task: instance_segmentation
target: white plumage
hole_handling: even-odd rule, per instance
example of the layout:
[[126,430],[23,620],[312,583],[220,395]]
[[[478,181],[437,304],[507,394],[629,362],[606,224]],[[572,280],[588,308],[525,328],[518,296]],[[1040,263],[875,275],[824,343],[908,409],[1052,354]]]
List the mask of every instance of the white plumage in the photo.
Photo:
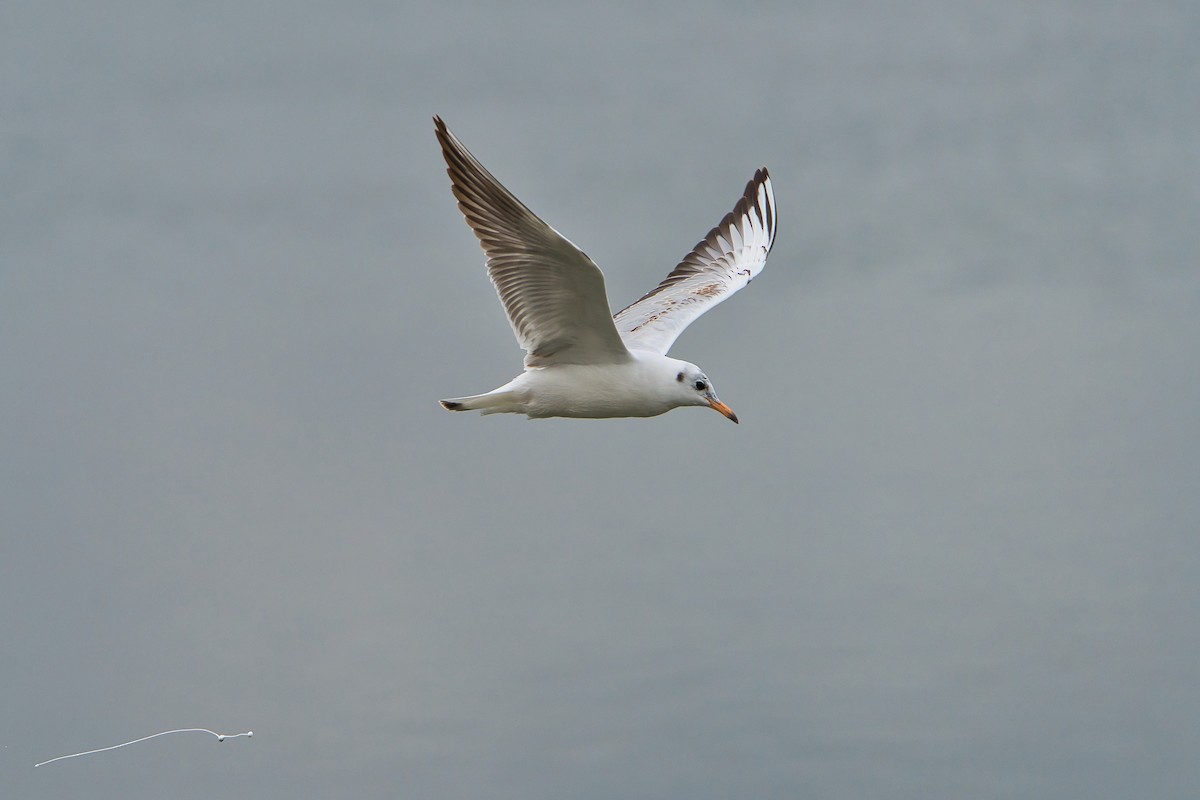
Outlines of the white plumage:
[[736,414],[718,399],[707,377],[694,364],[665,356],[675,340],[693,320],[749,283],[763,268],[774,239],[776,224],[773,192],[766,168],[759,168],[734,208],[655,289],[612,317],[602,272],[590,258],[521,203],[476,160],[438,117],[433,118],[458,206],[486,252],[488,269],[520,345],[526,350],[525,371],[507,384],[485,394],[440,401],[449,410],[480,410],[484,413],[523,413],[530,417],[616,417],[653,416],[684,405],[710,406],[737,423]]

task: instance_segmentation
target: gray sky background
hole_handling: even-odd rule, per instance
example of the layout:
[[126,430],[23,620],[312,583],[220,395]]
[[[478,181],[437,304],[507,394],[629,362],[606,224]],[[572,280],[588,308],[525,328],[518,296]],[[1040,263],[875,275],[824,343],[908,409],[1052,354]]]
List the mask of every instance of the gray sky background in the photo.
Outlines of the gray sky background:
[[[0,12],[0,787],[11,798],[986,798],[1182,798],[1200,795],[1198,661],[1200,465],[1200,152],[1200,15],[1194,2],[640,3],[17,3]],[[731,206],[757,165],[771,167],[781,230],[767,268],[753,286],[694,325],[672,351],[703,366],[743,424],[694,408],[645,421],[543,421],[444,413],[437,398],[488,390],[516,374],[521,357],[451,194],[429,120],[438,112],[499,178],[603,266],[616,308],[650,288]],[[189,725],[256,734],[251,741],[184,735],[34,769],[44,759]]]

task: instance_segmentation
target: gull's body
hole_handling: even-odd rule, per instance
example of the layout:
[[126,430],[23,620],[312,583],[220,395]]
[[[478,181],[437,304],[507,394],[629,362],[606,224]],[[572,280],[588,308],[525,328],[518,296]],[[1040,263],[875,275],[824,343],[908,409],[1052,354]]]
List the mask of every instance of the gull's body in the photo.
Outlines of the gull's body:
[[524,373],[489,393],[440,401],[446,409],[525,414],[532,418],[560,416],[594,418],[656,416],[679,406],[710,406],[737,423],[736,414],[718,399],[707,377],[693,364],[666,356],[673,342],[691,321],[750,282],[763,268],[775,235],[774,198],[766,168],[758,170],[735,207],[653,291],[612,317],[601,271],[585,254],[529,210],[482,166],[436,116],[435,127],[459,206],[486,253],[489,275],[495,284],[519,344],[527,351]]
[[[680,405],[677,376],[681,371],[699,371],[695,366],[679,360],[644,351],[631,351],[629,361],[616,364],[564,364],[551,367],[532,367],[506,384],[482,396],[441,402],[445,405],[475,400],[483,413],[523,413],[532,419],[557,416],[586,418],[639,417],[657,416]],[[687,384],[686,398],[696,394],[691,382]]]

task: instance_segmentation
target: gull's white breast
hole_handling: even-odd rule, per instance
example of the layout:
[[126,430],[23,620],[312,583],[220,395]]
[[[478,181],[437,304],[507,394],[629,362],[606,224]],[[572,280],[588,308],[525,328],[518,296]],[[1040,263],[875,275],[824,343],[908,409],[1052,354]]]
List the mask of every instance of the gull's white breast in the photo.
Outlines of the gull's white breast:
[[542,368],[531,368],[496,392],[514,392],[514,398],[521,406],[520,411],[531,417],[537,418],[557,416],[591,418],[626,417],[649,417],[664,413],[677,405],[668,389],[675,373],[681,368],[684,362],[655,354],[634,351],[630,360],[621,363],[580,365],[565,364]]

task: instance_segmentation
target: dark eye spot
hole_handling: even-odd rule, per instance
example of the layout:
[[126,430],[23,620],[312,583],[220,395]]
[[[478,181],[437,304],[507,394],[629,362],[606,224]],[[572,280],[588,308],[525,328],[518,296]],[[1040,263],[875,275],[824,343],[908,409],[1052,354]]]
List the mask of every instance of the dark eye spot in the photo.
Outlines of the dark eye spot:
[[706,390],[707,386],[704,380],[697,380],[694,385],[696,390],[701,391]]
[[677,374],[677,379],[676,377],[677,382],[683,382],[684,380],[684,374],[682,371]]

